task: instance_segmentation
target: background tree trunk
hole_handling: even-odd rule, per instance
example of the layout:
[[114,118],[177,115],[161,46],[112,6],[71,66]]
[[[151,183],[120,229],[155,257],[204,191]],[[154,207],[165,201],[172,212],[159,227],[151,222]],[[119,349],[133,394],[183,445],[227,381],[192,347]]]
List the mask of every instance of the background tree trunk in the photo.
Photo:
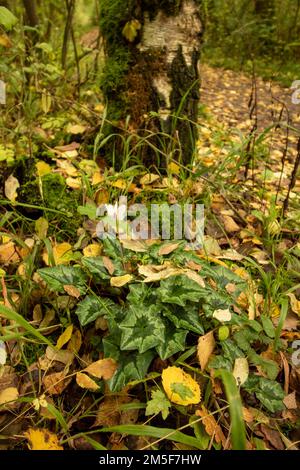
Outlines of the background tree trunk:
[[[140,132],[145,128],[153,132],[164,132],[177,139],[177,150],[172,158],[182,158],[184,163],[188,163],[193,155],[197,133],[196,121],[198,116],[199,92],[199,63],[203,29],[200,17],[200,0],[101,0],[100,25],[104,39],[107,59],[102,81],[102,88],[108,103],[108,120],[122,122],[130,114],[130,127]],[[151,111],[157,113],[155,120],[148,115]],[[148,153],[146,157],[149,161]]]
[[274,16],[275,10],[274,0],[256,0],[254,1],[255,9],[255,13],[263,19],[268,19],[270,16],[271,18]]
[[[23,0],[23,2],[26,14],[26,22],[29,26],[33,28],[37,28],[39,24],[39,20],[37,12],[36,4],[35,0]],[[33,44],[38,41],[38,34],[37,32],[33,32],[29,34],[27,32],[27,37],[31,40]]]

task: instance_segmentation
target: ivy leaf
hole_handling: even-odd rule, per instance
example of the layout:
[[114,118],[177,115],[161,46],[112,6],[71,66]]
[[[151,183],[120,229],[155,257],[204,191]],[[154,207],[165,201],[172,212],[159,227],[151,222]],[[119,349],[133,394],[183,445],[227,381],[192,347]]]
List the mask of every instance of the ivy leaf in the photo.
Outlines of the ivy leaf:
[[77,266],[71,266],[73,267],[61,265],[53,267],[39,269],[37,272],[41,277],[47,284],[49,288],[57,292],[65,293],[64,286],[68,285],[76,286],[81,295],[86,293],[87,287],[87,276],[81,268]]
[[183,275],[178,275],[161,281],[160,288],[157,289],[157,293],[161,301],[165,303],[177,304],[178,305],[184,307],[188,301],[193,302],[199,302],[200,295],[204,295],[205,289],[201,287],[194,281]]
[[198,311],[196,307],[192,305],[187,305],[185,309],[174,306],[170,306],[170,308],[164,309],[163,314],[174,324],[176,328],[180,328],[197,333],[203,335],[204,331],[203,327],[200,321],[200,317]]
[[165,333],[163,341],[156,347],[156,350],[161,359],[164,360],[168,358],[176,353],[180,351],[184,351],[186,338],[188,332],[185,330],[179,329],[166,320],[165,321]]
[[78,305],[76,311],[81,326],[85,326],[94,321],[99,317],[104,315],[108,315],[115,312],[118,307],[113,301],[107,298],[103,298],[92,295],[87,295]]
[[118,360],[118,368],[115,373],[113,377],[108,382],[109,387],[112,392],[117,392],[121,390],[130,382],[136,380],[143,380],[147,373],[149,366],[155,355],[153,351],[149,350],[142,354],[123,353],[119,355]]
[[105,255],[114,260],[119,260],[123,258],[123,253],[121,244],[118,239],[113,237],[114,236],[106,236],[102,241],[103,246],[103,250],[105,254]]
[[214,357],[209,361],[208,368],[217,369],[225,369],[231,371],[232,369],[232,362],[228,359],[223,356],[219,355]]
[[104,264],[103,259],[102,257],[83,257],[82,259],[82,263],[92,275],[95,279],[96,280],[109,280],[110,276]]
[[285,395],[279,383],[267,379],[262,377],[261,376],[259,380],[260,390],[256,392],[256,396],[266,408],[270,411],[274,413],[280,411],[284,409],[283,399]]
[[17,17],[11,13],[11,11],[6,8],[2,6],[0,6],[0,25],[4,27],[8,31],[12,29],[18,21]]
[[147,309],[145,309],[143,304],[140,308],[132,305],[123,321],[120,325],[120,329],[122,330],[121,343],[121,350],[131,350],[138,349],[139,353],[141,354],[154,347],[158,346],[163,341],[165,333],[165,325],[162,319],[161,319],[159,310],[156,305],[153,305]]
[[224,341],[223,340],[222,345],[223,353],[225,358],[229,359],[232,363],[238,358],[244,357],[244,353],[243,352],[235,343],[235,342],[230,339],[228,339]]
[[146,406],[145,416],[156,415],[160,413],[162,414],[162,419],[166,420],[169,414],[169,409],[171,406],[171,404],[164,393],[160,390],[155,390],[151,392],[151,400],[147,402],[147,408]]
[[266,359],[261,356],[255,352],[251,347],[248,353],[249,361],[253,364],[262,368],[263,372],[267,375],[270,380],[275,380],[279,372],[279,367],[277,363],[276,362],[269,359]]

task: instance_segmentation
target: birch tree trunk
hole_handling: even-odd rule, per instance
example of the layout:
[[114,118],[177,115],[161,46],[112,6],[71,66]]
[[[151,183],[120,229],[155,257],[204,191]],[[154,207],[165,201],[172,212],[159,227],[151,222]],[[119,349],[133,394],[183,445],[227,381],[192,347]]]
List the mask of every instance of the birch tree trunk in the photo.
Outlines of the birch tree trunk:
[[[145,135],[145,129],[154,133],[164,132],[173,138],[167,140],[170,149],[175,147],[169,143],[176,141],[176,149],[171,156],[188,164],[193,156],[197,134],[197,123],[199,98],[199,63],[203,29],[200,13],[201,0],[100,0],[101,16],[101,30],[105,41],[106,63],[102,81],[102,88],[108,103],[108,114],[107,119],[119,125],[130,115],[130,127]],[[146,152],[147,163],[151,161],[151,156]]]

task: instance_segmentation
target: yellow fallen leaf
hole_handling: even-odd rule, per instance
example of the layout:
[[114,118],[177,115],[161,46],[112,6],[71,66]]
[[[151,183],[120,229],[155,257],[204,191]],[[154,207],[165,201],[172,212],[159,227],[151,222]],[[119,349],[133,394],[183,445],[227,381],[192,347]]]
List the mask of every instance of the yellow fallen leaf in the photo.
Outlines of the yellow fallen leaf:
[[209,361],[210,357],[214,350],[215,346],[215,341],[213,331],[211,331],[205,335],[200,337],[198,341],[197,352],[198,359],[200,364],[201,370],[204,371]]
[[[63,242],[65,243],[58,244],[53,246],[52,251],[53,249],[53,257],[56,265],[65,264],[69,264],[70,261],[72,257],[72,247],[69,243]],[[49,266],[49,257],[48,252],[46,249],[43,253],[43,260],[45,264]]]
[[177,175],[181,174],[180,173],[180,166],[174,162],[172,162],[168,164],[168,169],[169,173]]
[[64,285],[64,291],[70,296],[78,299],[81,295],[80,290],[76,287],[72,285]]
[[42,381],[45,391],[46,392],[50,395],[60,395],[65,389],[68,386],[72,379],[72,377],[70,377],[66,378],[66,371],[60,371],[62,372],[57,372],[49,374],[45,376],[44,376]]
[[229,309],[216,309],[213,314],[213,318],[217,319],[218,321],[223,322],[230,321],[232,317],[232,314]]
[[57,341],[56,347],[58,348],[56,349],[60,349],[67,343],[68,343],[71,338],[73,330],[73,325],[69,325],[66,329],[60,336]]
[[101,204],[106,204],[109,202],[109,198],[110,198],[108,190],[104,189],[99,189],[96,194],[95,197],[95,201],[98,206],[103,205]]
[[3,266],[20,261],[20,257],[15,245],[14,242],[11,241],[0,246],[0,264],[5,265]]
[[24,435],[28,441],[28,446],[30,450],[45,450],[52,451],[63,450],[63,447],[59,445],[59,441],[57,436],[46,429],[29,428],[24,434]]
[[92,391],[96,391],[99,390],[99,387],[96,382],[86,375],[86,374],[79,372],[76,375],[76,381],[78,385],[82,388],[87,389]]
[[226,215],[222,216],[222,217],[225,230],[228,233],[232,233],[240,231],[240,227],[239,227],[231,216]]
[[141,179],[140,177],[140,184],[143,185],[149,185],[153,184],[156,181],[160,179],[160,176],[156,174],[150,174],[152,173],[144,175]]
[[91,364],[83,370],[86,372],[95,377],[100,379],[102,378],[105,380],[109,380],[114,374],[118,366],[115,360],[110,358],[105,359],[99,360]]
[[147,247],[144,241],[138,240],[125,239],[121,239],[120,241],[123,247],[126,249],[136,252],[142,252],[140,253],[146,252],[148,251]]
[[203,278],[198,274],[191,270],[184,270],[183,274],[195,282],[201,287],[205,288],[205,284]]
[[41,177],[48,174],[52,172],[50,165],[42,161],[40,161],[36,163],[36,167],[38,176]]
[[171,267],[167,265],[147,265],[143,266],[139,266],[138,268],[139,274],[146,277],[143,282],[147,283],[148,282],[156,282],[161,280],[166,279],[172,276],[182,274],[184,273],[183,269],[174,267]]
[[102,173],[101,173],[100,170],[97,171],[92,175],[92,185],[94,186],[99,184],[103,182],[104,181],[104,177]]
[[171,242],[173,243],[168,243],[162,246],[158,251],[158,255],[160,256],[167,255],[171,253],[176,250],[179,246],[179,242]]
[[4,405],[8,405],[8,406],[14,402],[18,399],[19,395],[18,389],[15,387],[8,387],[0,392],[0,407],[2,407]]
[[129,283],[133,278],[133,276],[129,274],[126,274],[126,275],[114,277],[111,278],[110,283],[112,287],[121,287]]
[[82,182],[80,178],[76,178],[68,177],[67,179],[66,177],[66,182],[67,186],[71,188],[72,189],[76,190],[81,189],[82,185]]
[[101,255],[102,250],[102,246],[99,244],[90,244],[83,249],[83,253],[85,257],[96,257]]
[[71,351],[76,354],[78,353],[82,344],[82,337],[81,333],[77,328],[73,333],[71,338],[68,344],[67,349],[67,350]]
[[78,134],[82,134],[86,131],[87,127],[79,124],[70,124],[72,123],[68,124],[66,128],[66,132],[72,134],[76,135]]
[[129,184],[125,181],[127,180],[121,179],[117,179],[117,180],[111,183],[112,187],[114,187],[120,189],[126,189],[128,185]]
[[290,303],[291,309],[296,315],[300,316],[300,301],[296,298],[295,294],[291,293],[289,293],[288,296],[290,299]]
[[217,443],[221,443],[223,447],[224,448],[226,444],[226,439],[224,434],[221,428],[216,421],[213,415],[209,414],[204,405],[202,405],[202,409],[196,411],[196,415],[202,417],[202,422],[208,435],[214,438],[214,439]]
[[196,404],[200,402],[201,398],[201,393],[200,388],[198,384],[190,375],[186,373],[180,368],[173,366],[167,368],[163,370],[162,375],[162,384],[165,391],[170,401],[179,405],[187,406],[191,404]]
[[5,195],[10,201],[15,202],[17,198],[18,194],[17,193],[17,189],[20,188],[19,180],[12,175],[11,174],[5,182]]

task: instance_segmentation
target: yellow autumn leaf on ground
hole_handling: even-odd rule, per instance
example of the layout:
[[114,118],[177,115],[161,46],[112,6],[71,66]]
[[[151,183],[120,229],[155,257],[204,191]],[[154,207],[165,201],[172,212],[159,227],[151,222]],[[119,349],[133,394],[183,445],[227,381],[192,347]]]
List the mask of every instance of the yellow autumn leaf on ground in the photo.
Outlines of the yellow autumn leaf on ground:
[[209,361],[210,357],[214,350],[215,346],[215,341],[213,331],[211,331],[205,335],[200,337],[198,341],[197,354],[200,365],[202,372],[206,367]]
[[63,450],[63,447],[59,445],[58,437],[54,434],[45,429],[39,429],[29,428],[24,434],[24,435],[28,441],[28,446],[30,450]]
[[5,195],[10,201],[15,202],[17,198],[17,189],[20,188],[19,180],[12,175],[11,174],[5,182]]
[[170,401],[176,404],[186,406],[193,404],[198,404],[201,399],[201,393],[200,388],[198,384],[190,375],[186,373],[180,368],[173,366],[163,370],[162,375],[162,384],[165,391]]
[[296,315],[300,316],[300,302],[293,293],[289,293],[288,296],[290,299],[290,303],[291,309]]
[[99,390],[99,387],[96,382],[86,375],[86,374],[79,372],[76,375],[76,381],[78,385],[82,388],[87,389],[92,391],[96,391]]
[[156,174],[152,174],[150,173],[145,175],[141,178],[140,179],[140,184],[143,185],[150,185],[154,183],[155,182],[160,179],[160,176]]
[[83,253],[85,257],[96,257],[101,255],[102,249],[101,245],[99,244],[90,244],[83,249]]
[[17,400],[19,396],[19,393],[16,387],[8,387],[0,392],[0,407],[7,404],[8,405]]
[[174,162],[172,162],[168,164],[168,171],[172,174],[179,175],[180,173],[180,166]]
[[236,358],[235,360],[233,372],[233,376],[235,377],[237,385],[239,386],[244,384],[248,378],[249,374],[249,365],[247,359],[248,358],[244,358],[240,357],[242,358]]
[[[63,242],[65,243],[58,244],[53,246],[52,251],[53,249],[53,257],[56,265],[64,264],[68,264],[70,261],[72,257],[72,247],[69,243]],[[49,257],[48,252],[46,249],[43,254],[43,260],[45,264],[49,266]]]
[[51,173],[51,169],[50,165],[42,161],[40,161],[36,163],[36,167],[38,176],[41,177],[50,173]]
[[224,434],[221,428],[216,421],[213,415],[208,412],[204,405],[202,405],[202,409],[196,411],[196,415],[202,417],[202,422],[208,435],[214,438],[214,440],[218,443],[222,443],[223,447],[225,447],[226,443],[226,439]]
[[105,359],[99,360],[91,364],[83,370],[85,371],[83,372],[87,372],[93,376],[100,379],[102,378],[105,380],[109,380],[114,374],[118,366],[115,360],[110,358]]
[[4,266],[9,264],[12,263],[18,262],[20,259],[20,257],[15,245],[14,242],[11,241],[0,246],[0,264],[4,265]]
[[128,275],[113,277],[111,278],[110,283],[112,287],[121,287],[129,283],[133,278],[133,276],[129,274],[126,274]]
[[71,338],[68,344],[67,349],[67,350],[71,351],[76,354],[77,353],[78,353],[81,347],[82,343],[82,336],[80,330],[76,329],[73,333]]
[[60,336],[57,341],[56,347],[58,348],[56,349],[61,349],[64,345],[68,343],[71,338],[73,330],[73,325],[69,325],[66,329]]

